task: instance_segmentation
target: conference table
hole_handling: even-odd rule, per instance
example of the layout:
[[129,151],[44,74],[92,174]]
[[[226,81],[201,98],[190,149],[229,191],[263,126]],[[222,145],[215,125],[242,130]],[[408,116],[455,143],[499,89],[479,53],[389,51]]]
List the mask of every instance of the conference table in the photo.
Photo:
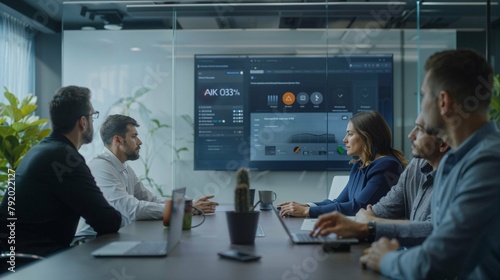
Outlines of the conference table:
[[[92,251],[112,241],[139,240],[164,240],[168,232],[163,226],[161,221],[137,221],[121,229],[118,233],[105,235],[78,246],[73,247],[27,266],[14,273],[9,272],[1,275],[5,279],[97,279],[127,280],[140,279],[235,279],[239,280],[252,279],[288,279],[292,280],[315,279],[380,279],[384,277],[372,271],[362,269],[359,262],[363,250],[369,246],[365,243],[354,244],[349,252],[340,252],[328,253],[324,252],[321,245],[293,245],[273,211],[261,211],[259,219],[259,224],[264,232],[265,237],[256,237],[254,245],[231,245],[224,211],[229,210],[230,206],[221,205],[215,215],[206,216],[206,220],[201,226],[183,231],[181,241],[166,257],[98,258],[91,256]],[[234,248],[262,256],[260,260],[252,262],[241,262],[220,258],[216,253]],[[286,223],[292,232],[300,231],[303,219],[297,218],[286,218]],[[194,216],[193,224],[203,217]]]

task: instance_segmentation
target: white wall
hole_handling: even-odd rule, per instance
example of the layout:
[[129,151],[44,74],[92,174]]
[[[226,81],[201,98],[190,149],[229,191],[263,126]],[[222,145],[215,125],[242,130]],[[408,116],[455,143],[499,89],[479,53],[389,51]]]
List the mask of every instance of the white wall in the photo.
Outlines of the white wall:
[[[417,73],[421,66],[418,62],[417,34],[416,30],[381,30],[360,44],[356,42],[356,30],[208,30],[198,31],[145,30],[139,31],[65,31],[63,35],[63,85],[75,84],[89,87],[93,92],[92,102],[95,108],[103,113],[95,124],[96,136],[92,144],[83,147],[81,151],[87,159],[101,150],[103,146],[97,131],[108,113],[123,113],[123,106],[115,104],[118,100],[132,96],[138,88],[147,87],[152,89],[139,99],[152,114],[147,114],[142,106],[132,106],[128,113],[140,122],[139,134],[144,143],[141,152],[142,159],[153,157],[151,175],[168,193],[172,187],[187,186],[189,195],[196,198],[208,194],[216,194],[218,202],[232,202],[235,172],[213,171],[193,171],[193,131],[190,125],[182,119],[182,115],[194,116],[194,54],[240,53],[249,54],[325,54],[341,52],[364,53],[394,53],[394,73],[394,139],[395,147],[401,149],[407,145],[406,136],[413,126],[417,110]],[[251,172],[251,186],[257,189],[271,189],[278,193],[278,201],[294,200],[301,202],[321,200],[327,196],[331,180],[335,172]],[[420,60],[425,59],[429,54],[441,49],[455,48],[455,31],[420,31],[421,45]],[[147,136],[149,117],[157,118],[163,123],[171,124],[173,129],[163,129],[153,138]],[[180,159],[176,158],[171,147],[188,147],[188,152],[180,153]],[[131,164],[139,175],[143,174],[143,165],[139,160]],[[131,48],[141,48],[132,52]]]
[[53,95],[61,86],[61,69],[62,59],[61,55],[62,47],[62,36],[59,34],[52,34],[38,33],[35,39],[35,71],[36,75],[35,84],[35,93],[39,105],[36,114],[42,118],[48,119],[50,118],[48,105]]

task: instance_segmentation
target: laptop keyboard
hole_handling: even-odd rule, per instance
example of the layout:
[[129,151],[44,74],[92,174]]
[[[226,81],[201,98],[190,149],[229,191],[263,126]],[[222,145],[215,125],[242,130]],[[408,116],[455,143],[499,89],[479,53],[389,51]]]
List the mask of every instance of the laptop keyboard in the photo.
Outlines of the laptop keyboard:
[[329,239],[326,237],[321,236],[315,237],[310,236],[308,233],[296,233],[294,234],[298,240],[302,242],[317,241],[323,242]]
[[163,252],[166,250],[166,242],[152,241],[143,241],[132,248],[126,252],[126,255],[136,255],[145,254],[143,255],[155,254]]

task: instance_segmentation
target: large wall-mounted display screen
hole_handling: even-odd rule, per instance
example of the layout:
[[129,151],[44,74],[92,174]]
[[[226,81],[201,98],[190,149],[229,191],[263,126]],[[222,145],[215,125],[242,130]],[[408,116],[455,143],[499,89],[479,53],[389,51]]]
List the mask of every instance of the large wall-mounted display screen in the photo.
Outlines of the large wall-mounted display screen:
[[235,170],[242,166],[254,170],[349,170],[350,156],[346,155],[343,141],[348,120],[357,112],[369,110],[377,110],[383,115],[392,129],[393,119],[393,58],[391,54],[372,54],[368,55],[333,56],[250,55],[195,55],[195,131],[194,166],[195,170]]

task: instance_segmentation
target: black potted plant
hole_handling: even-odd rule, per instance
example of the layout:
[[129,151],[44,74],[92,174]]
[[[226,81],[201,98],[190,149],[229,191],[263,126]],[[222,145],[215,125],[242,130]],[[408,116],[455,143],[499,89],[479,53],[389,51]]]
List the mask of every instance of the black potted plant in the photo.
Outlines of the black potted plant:
[[230,238],[232,244],[254,244],[255,236],[258,224],[259,214],[260,212],[254,210],[250,201],[249,180],[249,175],[246,169],[243,168],[237,171],[237,182],[235,192],[235,211],[230,211],[226,212],[227,219]]

